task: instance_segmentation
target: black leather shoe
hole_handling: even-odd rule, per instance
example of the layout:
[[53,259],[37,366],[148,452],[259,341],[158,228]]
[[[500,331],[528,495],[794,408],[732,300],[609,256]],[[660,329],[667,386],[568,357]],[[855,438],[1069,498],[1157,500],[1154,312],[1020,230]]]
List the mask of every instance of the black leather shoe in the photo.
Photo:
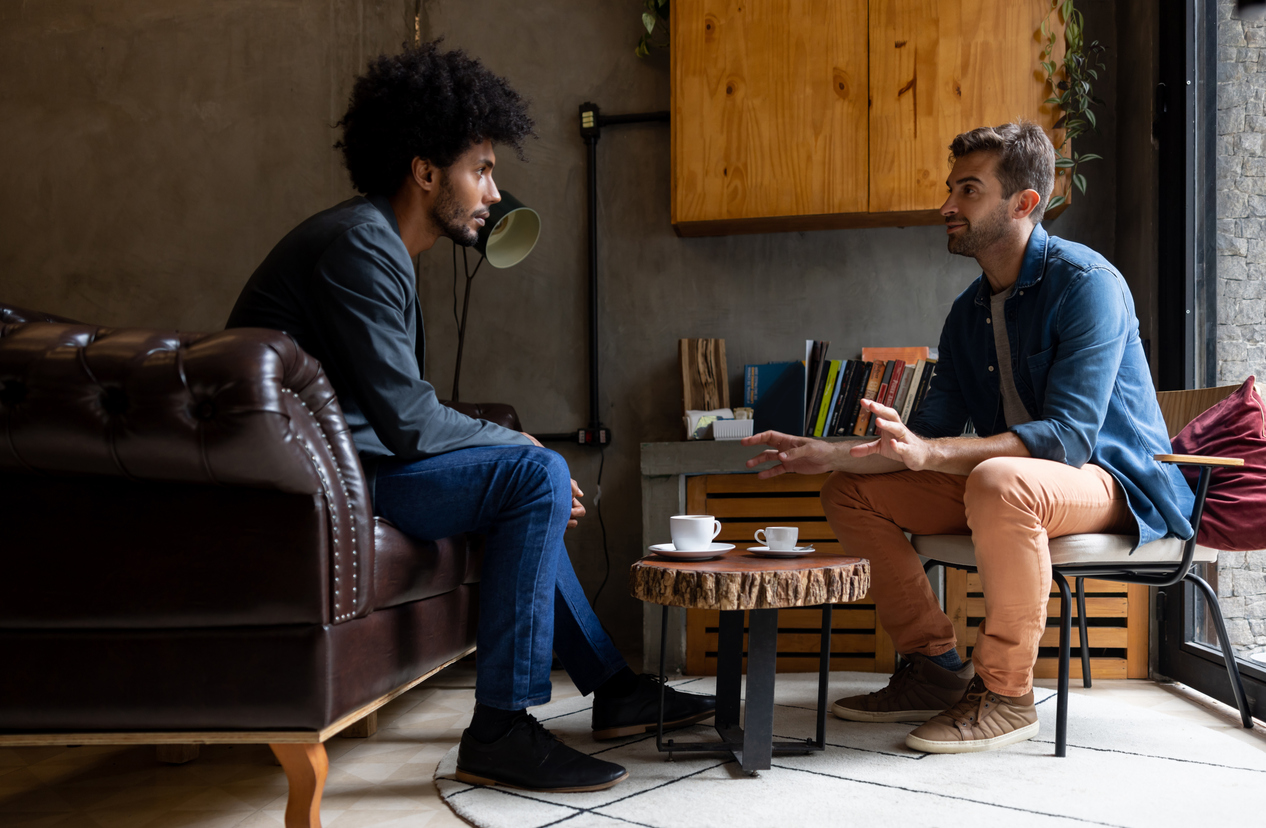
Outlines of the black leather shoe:
[[480,742],[471,736],[469,729],[463,732],[459,748],[456,775],[458,780],[472,784],[504,786],[539,792],[580,792],[606,789],[627,778],[628,774],[622,766],[594,758],[567,746],[530,715],[524,713],[505,736],[490,744]]
[[[661,683],[657,676],[643,674],[639,676],[637,689],[627,696],[615,698],[595,698],[592,713],[592,724],[595,740],[612,739],[651,731],[656,728],[659,708]],[[664,686],[665,728],[683,727],[706,719],[714,715],[716,704],[715,696],[682,693],[670,687]]]

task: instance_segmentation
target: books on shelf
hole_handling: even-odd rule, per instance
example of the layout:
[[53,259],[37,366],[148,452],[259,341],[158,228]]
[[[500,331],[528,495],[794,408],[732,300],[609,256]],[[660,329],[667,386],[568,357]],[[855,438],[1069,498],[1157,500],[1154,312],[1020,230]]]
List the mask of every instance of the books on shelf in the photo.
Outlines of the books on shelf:
[[902,420],[907,421],[917,412],[926,394],[936,366],[935,352],[927,347],[909,348],[862,349],[862,359],[826,359],[829,341],[805,340],[805,360],[746,365],[744,377],[744,404],[755,409],[755,431],[776,430],[787,434],[815,436],[874,436],[875,428],[872,415],[860,407],[863,398],[877,401],[898,411]]

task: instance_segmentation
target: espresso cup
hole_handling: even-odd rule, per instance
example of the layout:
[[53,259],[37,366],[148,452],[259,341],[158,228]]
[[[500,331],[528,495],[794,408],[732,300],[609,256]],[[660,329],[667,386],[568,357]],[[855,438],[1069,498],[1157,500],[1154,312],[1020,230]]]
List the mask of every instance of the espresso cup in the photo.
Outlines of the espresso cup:
[[755,539],[774,551],[789,551],[795,548],[798,535],[798,527],[784,527],[772,526],[756,531]]
[[711,515],[679,515],[670,517],[670,527],[672,542],[677,550],[700,550],[708,547],[721,530],[721,523]]

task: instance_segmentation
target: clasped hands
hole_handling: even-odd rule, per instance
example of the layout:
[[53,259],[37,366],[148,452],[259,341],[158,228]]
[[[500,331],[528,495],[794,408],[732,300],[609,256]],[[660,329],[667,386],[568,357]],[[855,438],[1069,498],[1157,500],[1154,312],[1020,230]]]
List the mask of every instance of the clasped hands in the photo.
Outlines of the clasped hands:
[[[741,440],[745,446],[767,445],[772,447],[745,462],[749,469],[771,461],[778,464],[759,473],[758,478],[766,479],[790,472],[801,474],[819,474],[836,470],[841,466],[839,454],[845,445],[806,437],[793,436],[774,431],[766,431]],[[933,463],[933,444],[911,431],[901,420],[897,410],[864,398],[860,405],[874,417],[877,435],[875,439],[848,446],[849,456],[859,459],[878,454],[911,470],[925,470]]]
[[[570,518],[567,524],[567,528],[572,528],[578,525],[578,520],[586,515],[586,509],[578,498],[583,497],[583,493],[580,489],[575,479],[571,479],[572,497],[572,505]],[[530,434],[524,434],[535,446],[544,448],[543,444],[536,438]]]

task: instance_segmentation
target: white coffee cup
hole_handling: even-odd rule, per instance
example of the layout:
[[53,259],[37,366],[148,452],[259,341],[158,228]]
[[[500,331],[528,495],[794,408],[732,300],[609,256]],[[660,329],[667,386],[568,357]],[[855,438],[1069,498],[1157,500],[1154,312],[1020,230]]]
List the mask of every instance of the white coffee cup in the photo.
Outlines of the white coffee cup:
[[772,526],[756,531],[755,539],[773,551],[789,551],[795,548],[798,535],[798,527]]
[[670,517],[670,527],[672,542],[677,550],[699,550],[707,548],[721,531],[720,521],[709,515],[678,515]]

